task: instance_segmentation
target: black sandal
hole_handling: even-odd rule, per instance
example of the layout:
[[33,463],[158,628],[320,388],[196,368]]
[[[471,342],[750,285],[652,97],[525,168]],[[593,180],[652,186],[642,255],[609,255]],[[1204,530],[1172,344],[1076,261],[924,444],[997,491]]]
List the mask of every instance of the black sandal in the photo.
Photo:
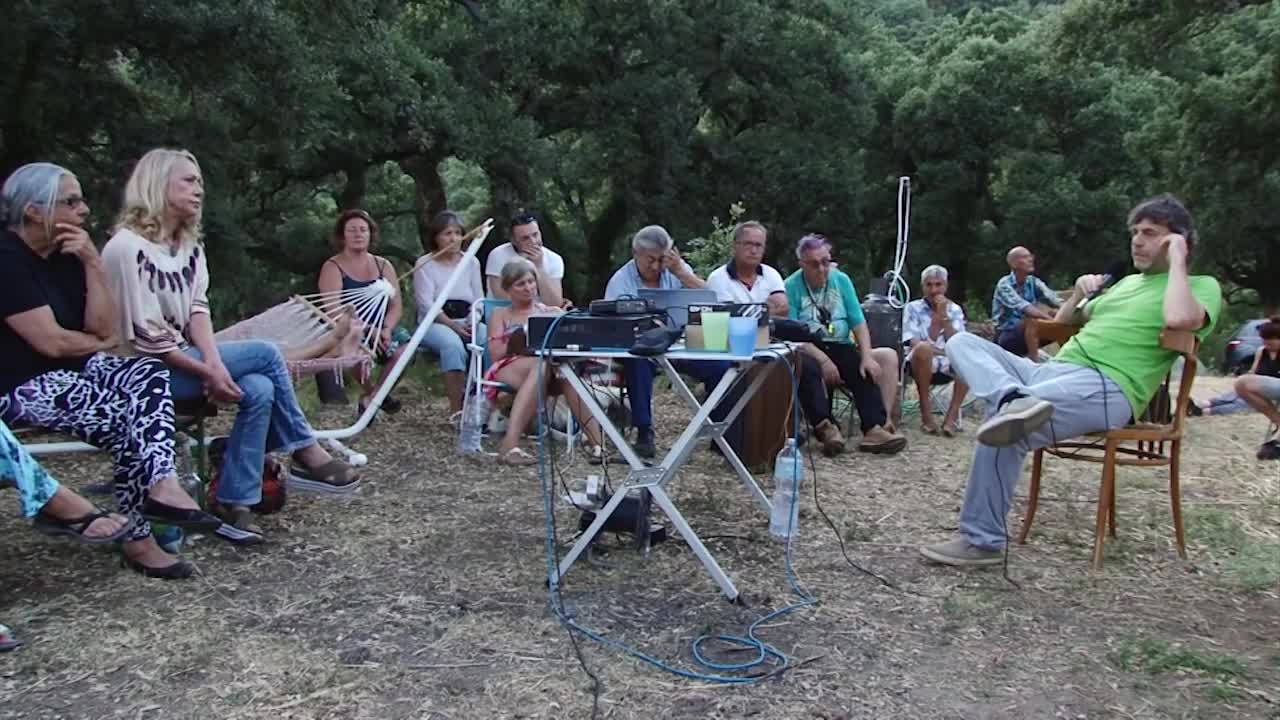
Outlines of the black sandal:
[[122,554],[121,559],[122,566],[138,573],[147,578],[170,580],[185,579],[190,577],[194,572],[194,565],[180,560],[170,565],[162,567],[151,567],[129,558]]
[[148,498],[142,506],[142,516],[149,521],[169,525],[192,531],[215,531],[222,523],[221,519],[202,510],[179,508]]
[[127,518],[123,527],[111,535],[99,536],[90,536],[85,534],[94,521],[104,518],[109,518],[113,514],[95,505],[97,512],[73,519],[63,519],[53,516],[42,509],[33,519],[33,529],[43,534],[51,536],[68,536],[90,545],[103,545],[113,543],[125,537],[134,525]]

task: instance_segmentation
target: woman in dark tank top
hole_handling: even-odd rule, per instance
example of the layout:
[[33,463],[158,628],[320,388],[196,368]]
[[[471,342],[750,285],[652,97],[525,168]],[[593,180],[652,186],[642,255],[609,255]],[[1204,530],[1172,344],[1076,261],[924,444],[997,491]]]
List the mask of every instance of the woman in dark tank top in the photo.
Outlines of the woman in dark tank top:
[[[367,325],[377,325],[376,360],[381,366],[376,382],[370,377],[363,384],[358,408],[361,414],[369,401],[376,393],[386,379],[389,368],[397,361],[411,335],[405,328],[399,326],[403,308],[398,280],[394,268],[388,260],[371,252],[378,239],[378,226],[364,210],[347,210],[340,214],[335,224],[332,240],[337,253],[326,261],[322,267],[318,282],[320,293],[333,293],[367,288],[382,279],[390,285],[390,296],[381,322],[377,323],[377,307],[372,306],[361,309],[356,315]],[[400,403],[388,395],[381,407],[389,412],[399,411]]]

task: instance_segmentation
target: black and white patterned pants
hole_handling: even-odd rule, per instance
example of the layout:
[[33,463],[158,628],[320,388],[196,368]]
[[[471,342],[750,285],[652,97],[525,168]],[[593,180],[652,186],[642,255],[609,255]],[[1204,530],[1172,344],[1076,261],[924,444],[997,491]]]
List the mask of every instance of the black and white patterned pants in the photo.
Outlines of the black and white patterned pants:
[[144,539],[150,532],[150,526],[141,518],[141,509],[149,488],[157,482],[175,473],[174,448],[174,408],[171,394],[169,369],[162,361],[152,358],[122,358],[99,353],[92,356],[83,371],[57,370],[37,376],[0,397],[0,419],[9,424],[22,423],[69,434],[110,453],[114,462],[114,493],[120,511],[135,522],[129,540]]

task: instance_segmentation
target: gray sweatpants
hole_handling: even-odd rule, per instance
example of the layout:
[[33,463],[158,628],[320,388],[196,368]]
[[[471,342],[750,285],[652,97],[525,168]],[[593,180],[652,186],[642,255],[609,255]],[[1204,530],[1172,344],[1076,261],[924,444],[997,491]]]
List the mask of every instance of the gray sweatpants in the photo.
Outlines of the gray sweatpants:
[[1026,358],[1013,355],[994,344],[969,333],[959,333],[946,342],[946,350],[953,372],[968,385],[973,395],[987,401],[987,416],[994,412],[1000,399],[1013,390],[1050,402],[1055,407],[1050,422],[1015,445],[999,449],[978,443],[974,453],[959,522],[960,532],[971,545],[987,549],[1001,549],[1007,540],[1006,518],[1027,452],[1090,432],[1121,427],[1129,422],[1132,410],[1119,385],[1095,370],[1066,362],[1052,361],[1038,364]]

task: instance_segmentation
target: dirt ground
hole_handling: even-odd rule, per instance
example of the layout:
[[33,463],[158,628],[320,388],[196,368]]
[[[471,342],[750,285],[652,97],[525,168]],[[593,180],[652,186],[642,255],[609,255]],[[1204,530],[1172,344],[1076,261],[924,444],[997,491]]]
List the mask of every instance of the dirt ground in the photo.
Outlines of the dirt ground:
[[[579,637],[584,661],[599,681],[599,716],[609,718],[1280,718],[1280,463],[1252,459],[1266,426],[1257,414],[1191,420],[1182,471],[1190,560],[1176,559],[1164,475],[1156,470],[1122,469],[1119,481],[1119,539],[1107,545],[1105,570],[1093,577],[1088,565],[1099,470],[1095,465],[1049,460],[1041,508],[1028,545],[1012,547],[1007,568],[965,571],[926,565],[915,548],[953,532],[973,441],[973,422],[959,438],[923,437],[913,416],[903,421],[911,446],[891,459],[859,454],[816,460],[818,497],[840,533],[827,526],[807,489],[793,553],[794,575],[817,602],[761,626],[759,636],[789,656],[792,667],[751,685],[721,685],[676,677],[599,643]],[[284,513],[263,518],[270,544],[243,550],[204,536],[183,550],[202,572],[187,582],[149,581],[120,568],[111,553],[38,537],[8,511],[0,525],[9,540],[0,568],[0,616],[27,644],[0,658],[0,718],[369,718],[586,718],[592,716],[593,682],[580,666],[569,636],[548,607],[544,518],[538,473],[457,457],[441,400],[408,386],[397,391],[407,408],[350,443],[371,457],[363,490],[350,500],[292,496]],[[780,548],[767,534],[767,520],[716,456],[701,450],[670,487],[675,500],[744,593],[744,606],[726,604],[686,544],[669,540],[644,558],[611,536],[597,564],[579,563],[565,578],[563,601],[578,623],[681,669],[695,670],[689,643],[703,634],[741,634],[758,618],[793,601]],[[73,487],[106,477],[108,466],[101,454],[54,459],[49,466]],[[681,411],[670,392],[660,393],[661,442],[673,440]],[[558,538],[566,548],[578,518],[560,504]],[[342,425],[351,411],[329,409],[313,418],[319,428]],[[581,460],[561,464],[569,484],[580,484],[589,468]],[[854,562],[886,579],[891,587],[845,563],[838,536]],[[710,655],[734,661],[750,655],[712,646]],[[1009,518],[1012,533],[1021,520],[1022,494]],[[1223,384],[1206,377],[1197,396]]]

